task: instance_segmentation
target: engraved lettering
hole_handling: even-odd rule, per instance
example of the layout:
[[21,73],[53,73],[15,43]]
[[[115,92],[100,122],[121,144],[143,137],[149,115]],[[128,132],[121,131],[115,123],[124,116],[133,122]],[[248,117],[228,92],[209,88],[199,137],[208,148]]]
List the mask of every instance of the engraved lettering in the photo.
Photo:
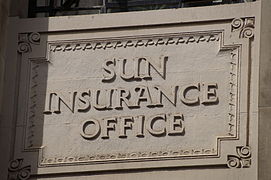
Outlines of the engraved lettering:
[[[150,63],[148,60],[149,67],[149,71],[151,68],[151,67],[164,79],[166,79],[166,62],[168,61],[168,57],[166,56],[163,58],[161,58],[161,61],[159,65],[157,65],[153,63]],[[150,74],[150,73],[151,72],[147,73]]]
[[101,129],[100,130],[100,125],[98,121],[94,119],[91,119],[83,122],[81,127],[81,131],[80,133],[83,138],[91,140],[92,139],[96,138],[99,134]]
[[[128,62],[127,64],[127,59],[119,59],[118,61],[120,62],[119,69],[120,77],[125,80],[129,80],[134,79],[134,74],[136,73],[132,71],[132,74],[131,71],[129,75],[127,72],[128,71],[126,67],[128,63],[129,66]],[[131,60],[130,64],[132,62]],[[132,65],[134,65],[133,63]],[[131,64],[130,65],[131,67]]]
[[172,93],[168,93],[168,91],[166,94],[166,90],[159,86],[154,87],[159,91],[160,97],[160,104],[163,104],[163,97],[165,97],[172,105],[176,106],[177,98],[178,85],[177,87],[176,85],[173,89],[172,87],[173,91]]
[[218,102],[217,91],[216,93],[217,88],[217,84],[216,83],[212,83],[208,84],[203,83],[202,85],[203,93],[203,98],[202,103],[205,104],[217,103]]
[[102,120],[103,126],[101,134],[102,132],[102,138],[104,139],[108,139],[109,137],[109,131],[115,131],[116,127],[115,129],[115,123],[116,125],[117,121],[115,117],[111,117],[113,118],[106,118]]
[[130,98],[131,96],[130,91],[129,91],[125,89],[117,89],[117,104],[115,108],[118,109],[122,109],[123,107],[123,102],[128,106],[126,107],[131,107],[132,105],[131,101],[130,103]]
[[135,90],[137,93],[135,105],[135,107],[140,107],[140,102],[142,102],[142,101],[147,103],[148,105],[152,105],[152,103],[150,93],[148,90],[148,88],[144,86],[138,86],[140,87],[136,87]]
[[125,117],[120,117],[119,120],[119,137],[122,138],[127,138],[126,131],[128,129],[132,129],[132,125],[134,121],[133,117],[129,116]]
[[80,112],[85,112],[89,110],[90,108],[90,99],[89,101],[90,95],[90,91],[86,92],[83,92],[79,95],[78,100],[78,104],[77,102],[78,106],[77,111]]
[[45,107],[45,109],[43,113],[46,114],[51,114],[52,113],[52,109],[51,105],[52,103],[52,99],[54,95],[54,93],[49,93],[48,97],[47,95],[46,97],[45,104],[46,102]]
[[187,97],[188,92],[194,89],[196,89],[198,91],[200,90],[199,83],[195,84],[192,84],[185,86],[182,87],[180,91],[180,98],[183,103],[187,105],[193,105],[199,103],[199,95],[196,96],[191,99]]
[[168,118],[168,125],[167,129],[168,131],[168,135],[182,135],[184,132],[184,125],[183,116],[181,113],[180,115],[176,114],[177,115],[171,115],[169,120]]
[[165,135],[166,131],[165,123],[164,125],[165,126],[159,127],[155,127],[155,125],[157,122],[158,121],[163,121],[165,122],[166,120],[166,115],[159,115],[155,116],[149,119],[146,124],[146,128],[150,134],[152,134],[154,136],[161,136]]
[[109,99],[105,96],[110,94],[106,92],[108,91],[106,90],[93,90],[92,93],[93,91],[92,95],[93,94],[92,98],[93,106],[96,110],[103,110],[107,109],[108,102],[105,102]]
[[115,64],[115,59],[113,60],[106,60],[102,66],[103,71],[104,69],[103,77],[102,81],[105,82],[114,80],[116,76],[116,74],[114,70],[115,69],[112,69],[111,65],[115,66],[116,62]]
[[75,101],[75,97],[76,99],[77,92],[72,92],[74,93],[68,93],[70,94],[70,98],[69,99],[65,97],[64,98],[64,94],[63,96],[61,92],[60,94],[62,95],[58,95],[57,108],[58,109],[55,109],[54,113],[61,113],[61,104],[65,105],[72,113],[74,113]]
[[136,120],[134,120],[136,131],[136,136],[139,137],[144,137],[144,126],[145,116],[143,115],[138,115],[140,116],[136,116],[134,119]]

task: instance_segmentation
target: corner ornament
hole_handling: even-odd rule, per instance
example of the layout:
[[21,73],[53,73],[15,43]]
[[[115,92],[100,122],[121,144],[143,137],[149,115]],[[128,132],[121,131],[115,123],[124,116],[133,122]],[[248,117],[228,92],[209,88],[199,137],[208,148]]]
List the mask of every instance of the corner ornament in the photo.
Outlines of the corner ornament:
[[9,164],[8,170],[9,174],[8,176],[8,180],[26,180],[30,178],[31,171],[31,167],[30,165],[28,166],[22,166],[23,162],[23,159],[15,159],[17,160],[12,160]]
[[26,53],[31,52],[32,48],[31,46],[34,45],[39,45],[40,43],[40,34],[36,32],[32,32],[34,33],[27,33],[19,34],[18,41],[18,49],[17,49],[19,53]]
[[249,168],[251,165],[251,154],[250,147],[246,146],[241,146],[236,148],[237,154],[238,155],[228,155],[227,167],[228,166],[230,168]]
[[231,24],[231,31],[234,32],[239,32],[239,38],[252,38],[254,35],[255,22],[255,18],[236,18],[235,20],[234,18]]

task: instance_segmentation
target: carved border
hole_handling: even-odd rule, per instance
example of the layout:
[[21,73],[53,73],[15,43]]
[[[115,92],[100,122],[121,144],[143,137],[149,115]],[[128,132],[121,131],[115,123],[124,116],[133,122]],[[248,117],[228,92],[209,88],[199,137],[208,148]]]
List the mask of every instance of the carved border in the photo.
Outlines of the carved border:
[[198,43],[208,42],[219,41],[220,37],[217,33],[210,34],[201,32],[202,33],[182,33],[168,34],[167,36],[158,34],[158,35],[147,36],[127,37],[119,39],[120,38],[108,38],[111,40],[105,39],[86,40],[74,41],[62,41],[50,42],[49,48],[51,52],[55,52],[62,51],[60,52],[75,51],[88,51],[105,50],[109,49],[130,48],[135,48],[155,46],[184,45]]
[[[173,45],[195,43],[210,42],[215,41],[219,41],[219,36],[216,37],[212,35],[209,37],[207,32],[211,31],[204,32],[200,32],[171,34],[168,38],[163,35],[153,35],[154,39],[150,39],[150,36],[139,36],[143,39],[135,39],[139,37],[120,38],[126,42],[122,43],[116,38],[111,42],[104,40],[97,39],[93,41],[92,40],[80,40],[81,44],[76,41],[62,41],[63,45],[57,44],[60,42],[51,42],[48,44],[51,52],[64,51],[75,51],[80,50],[84,51],[89,50],[108,49],[112,48],[117,49],[115,48],[144,47],[162,45]],[[231,66],[232,70],[230,73],[230,85],[232,89],[230,94],[231,99],[229,103],[230,109],[235,106],[238,99],[237,94],[233,92],[235,88],[238,89],[237,84],[237,68],[238,62],[240,57],[238,56],[239,50],[237,53],[233,51],[239,49],[241,45],[233,45],[224,49],[232,49],[232,59]],[[239,38],[252,38],[254,35],[253,27],[254,29],[254,18],[242,18],[238,19],[234,19],[232,23],[232,32],[239,32]],[[40,35],[37,33],[25,34],[20,34],[19,39],[18,53],[26,53],[31,52],[32,49],[31,44],[39,44],[40,39]],[[217,137],[217,149],[219,145],[221,140],[232,139],[238,139],[238,129],[234,128],[237,122],[236,115],[237,111],[230,112],[229,113],[229,131],[228,136],[222,137]],[[188,159],[191,155],[195,154],[201,158],[202,156],[209,157],[208,153],[202,154],[199,152],[205,152],[204,150],[180,150]],[[35,81],[35,76],[38,75],[38,66],[33,66],[32,70],[33,72],[33,82],[29,83],[31,84],[33,83],[32,91],[30,92],[35,92],[34,87],[37,83]],[[35,114],[32,109],[28,121],[30,122],[28,128],[34,126],[34,120]],[[210,156],[216,155],[214,156],[218,157],[220,152],[210,149],[205,151],[207,152],[216,152]],[[29,138],[28,141],[27,148],[31,148],[33,146],[32,142]],[[66,157],[66,159],[77,159],[78,161],[81,157]],[[33,137],[33,131],[29,129],[29,137]],[[166,152],[158,152],[163,155],[161,157],[160,155],[158,160],[166,154],[169,154]],[[31,96],[31,100],[34,105],[35,103],[34,96]],[[41,160],[39,164],[40,167],[45,167]],[[218,31],[213,31],[214,35],[218,35]],[[229,154],[229,162],[233,156]],[[104,157],[102,154],[101,158],[104,162]],[[191,152],[191,154],[186,154],[187,152]],[[237,22],[241,22],[239,26]],[[192,34],[196,34],[196,36],[192,36]],[[162,40],[161,37],[166,37]],[[177,37],[181,35],[184,37]],[[221,47],[223,50],[223,43]],[[68,164],[75,164],[72,162]],[[91,43],[89,42],[93,42],[93,46]],[[172,157],[176,159],[176,156]],[[237,86],[234,88],[235,84]]]
[[26,119],[26,125],[24,129],[23,147],[23,151],[35,151],[40,149],[43,147],[38,147],[34,145],[35,128],[36,124],[35,123],[37,120],[36,112],[37,108],[37,91],[39,84],[38,79],[39,73],[39,69],[38,69],[41,63],[45,63],[48,62],[46,57],[37,58],[31,59],[28,55],[32,53],[34,45],[35,46],[39,46],[41,42],[41,37],[40,33],[36,32],[33,32],[29,33],[22,33],[18,34],[18,43],[17,52],[20,54],[25,55],[27,56],[23,56],[27,59],[27,63],[29,68],[27,71],[28,80],[26,84],[28,94],[26,94],[27,98],[26,106],[28,109],[27,108]]
[[148,36],[130,37],[123,37],[120,39],[112,39],[112,41],[105,39],[86,40],[74,41],[63,41],[49,42],[48,47],[49,45],[50,52],[54,53],[59,51],[63,52],[68,51],[84,51],[89,50],[93,51],[98,50],[103,50],[111,48],[115,49],[120,48],[125,48],[134,47],[136,48],[152,46],[182,45],[186,45],[190,43],[200,43],[217,41],[221,40],[220,46],[222,51],[231,51],[231,67],[229,75],[231,80],[230,83],[230,92],[229,96],[231,97],[229,104],[229,129],[228,136],[217,137],[216,148],[202,149],[182,149],[178,151],[173,150],[165,152],[137,152],[125,153],[111,154],[91,155],[71,157],[42,158],[39,163],[39,167],[66,165],[81,163],[87,164],[103,162],[130,161],[162,160],[185,158],[220,157],[219,147],[220,141],[230,139],[238,139],[238,129],[236,125],[238,120],[237,117],[237,106],[238,97],[237,93],[238,85],[238,71],[240,58],[239,53],[240,45],[233,45],[224,47],[222,39],[222,31],[206,31],[204,32],[180,33]]
[[32,150],[41,149],[35,144],[35,140],[36,126],[35,122],[39,121],[39,117],[36,112],[38,107],[37,105],[38,97],[38,92],[39,84],[38,80],[39,76],[39,69],[40,65],[49,62],[45,59],[38,59],[34,60],[30,60],[29,65],[30,70],[29,75],[29,82],[28,86],[31,87],[27,90],[29,91],[28,97],[27,108],[28,106],[28,111],[26,115],[27,120],[24,135],[25,133],[24,144],[24,150]]

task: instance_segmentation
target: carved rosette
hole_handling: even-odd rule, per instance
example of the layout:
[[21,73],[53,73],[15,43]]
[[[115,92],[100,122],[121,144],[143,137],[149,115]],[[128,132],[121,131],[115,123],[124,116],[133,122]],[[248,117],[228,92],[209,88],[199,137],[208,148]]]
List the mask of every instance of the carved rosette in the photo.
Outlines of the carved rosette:
[[230,168],[247,168],[251,166],[251,152],[250,147],[246,146],[241,146],[236,148],[237,154],[238,155],[229,155],[228,157],[227,166]]
[[26,166],[23,166],[23,159],[15,159],[17,160],[13,160],[9,163],[8,172],[9,170],[8,180],[26,180],[30,178],[31,171],[31,167],[30,165]]
[[231,24],[232,30],[232,32],[239,32],[239,38],[252,38],[254,35],[255,22],[255,18],[237,18],[233,20]]
[[17,49],[19,53],[26,53],[31,52],[32,48],[31,46],[33,45],[37,45],[40,44],[40,34],[36,32],[32,32],[34,33],[27,34],[29,33],[19,34],[18,45],[18,49]]

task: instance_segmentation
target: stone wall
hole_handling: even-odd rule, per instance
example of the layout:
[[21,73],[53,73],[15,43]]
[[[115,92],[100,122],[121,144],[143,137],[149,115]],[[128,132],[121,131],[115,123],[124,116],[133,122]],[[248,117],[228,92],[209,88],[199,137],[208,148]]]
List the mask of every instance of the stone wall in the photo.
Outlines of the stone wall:
[[[0,0],[0,102],[2,101],[3,86],[4,76],[4,61],[5,43],[6,41],[5,36],[7,23],[8,11],[8,1],[4,0]],[[0,103],[0,118],[1,120],[1,111],[2,107],[1,104],[3,103]]]
[[271,4],[270,0],[262,0],[261,2],[262,6],[261,11],[261,37],[260,42],[261,40],[260,47],[260,66],[259,99],[259,179],[264,180],[270,180],[271,178],[270,167],[271,169],[271,160],[270,162],[271,156],[270,152],[271,144],[271,138],[270,134],[271,126],[271,118],[270,120],[271,112],[271,68],[270,70],[271,64],[271,54],[270,50],[271,44],[271,24],[270,19],[271,13],[270,8],[271,10]]
[[15,16],[23,17],[27,17],[27,4],[28,6],[27,0],[4,0],[0,0],[0,119],[1,121],[2,113],[2,100],[4,84],[5,56],[7,37],[6,39],[7,33],[7,29],[8,17]]
[[[27,8],[20,7],[25,0],[13,0],[14,7],[9,11],[7,1],[0,0],[0,141],[0,179],[12,179],[24,172],[26,179],[54,179],[58,180],[79,179],[164,179],[222,179],[271,180],[271,175],[270,171],[271,165],[270,159],[271,137],[269,132],[271,128],[271,75],[270,71],[271,59],[271,23],[269,19],[271,6],[270,0],[264,0],[249,4],[228,5],[217,7],[204,7],[191,10],[187,8],[180,10],[165,10],[154,12],[138,12],[123,14],[45,18],[32,20],[11,18],[10,23],[13,27],[9,33],[9,45],[7,45],[7,16],[13,16],[26,17]],[[105,83],[101,79],[95,80],[96,74],[102,72],[100,60],[89,66],[89,59],[108,60],[110,65],[115,64],[107,59],[114,48],[117,55],[130,57],[132,52],[154,58],[155,63],[145,60],[154,71],[150,75],[156,74],[149,83],[158,78],[165,85],[170,86],[174,79],[186,77],[186,81],[179,79],[184,84],[189,84],[190,80],[188,75],[177,76],[173,78],[169,78],[171,74],[185,67],[194,67],[191,62],[205,58],[198,69],[207,71],[200,77],[207,83],[211,80],[217,82],[219,86],[219,104],[214,103],[210,105],[201,107],[207,115],[226,109],[227,91],[220,85],[224,83],[222,75],[221,79],[208,75],[214,71],[222,70],[228,73],[227,69],[222,66],[214,67],[214,60],[228,62],[230,58],[234,68],[236,52],[232,50],[234,45],[241,44],[243,48],[240,60],[242,67],[241,71],[229,71],[231,79],[230,84],[238,81],[234,78],[235,73],[243,77],[240,85],[241,99],[239,137],[235,139],[227,135],[234,136],[231,121],[228,132],[228,121],[221,121],[225,124],[214,124],[221,120],[227,120],[229,116],[203,118],[194,123],[185,116],[186,127],[198,127],[197,123],[206,119],[216,121],[210,126],[206,128],[204,135],[210,135],[213,129],[224,129],[220,132],[224,139],[219,149],[220,153],[218,157],[215,150],[182,149],[174,152],[173,160],[164,156],[169,155],[171,151],[160,151],[160,146],[171,146],[176,149],[183,144],[172,138],[187,138],[189,143],[197,141],[196,145],[207,142],[211,147],[214,138],[198,141],[202,134],[193,139],[195,134],[204,130],[189,134],[189,128],[184,132],[182,128],[171,137],[174,141],[168,145],[166,140],[155,143],[151,141],[143,143],[158,147],[154,150],[149,147],[133,145],[133,143],[143,141],[143,135],[134,141],[125,141],[126,135],[119,134],[119,140],[111,135],[115,132],[110,132],[110,137],[99,138],[99,142],[107,141],[108,147],[103,149],[104,153],[100,155],[100,149],[90,145],[93,141],[84,130],[79,133],[81,120],[82,126],[96,123],[96,121],[82,121],[96,115],[79,106],[76,110],[77,115],[62,104],[62,109],[51,109],[51,105],[43,107],[47,101],[44,94],[34,94],[48,90],[54,90],[48,97],[59,95],[66,92],[66,88],[58,82],[52,83],[58,72],[65,73],[57,77],[64,77],[63,84],[68,87],[76,94],[79,86],[82,90],[81,95],[86,94],[85,89],[89,88],[87,83],[78,83],[78,78],[73,78],[79,73],[72,71],[75,64],[83,70],[79,77],[88,77],[85,72],[90,73],[95,71],[83,71],[85,67],[98,69],[93,76],[93,82],[88,81],[92,88],[96,82]],[[168,69],[168,76],[164,81],[159,69],[156,54],[164,52],[163,60],[169,60],[168,65],[174,60],[174,66]],[[114,149],[124,151],[121,146],[126,144],[125,163],[122,156],[117,162],[115,154],[107,155]],[[132,79],[122,82],[126,77],[120,75],[119,82],[123,85],[131,84],[131,90],[136,85],[142,87],[139,81]],[[144,136],[155,140],[159,138],[151,135],[156,135],[151,127],[147,126]],[[74,140],[69,147],[60,146],[61,142],[55,140],[60,138],[68,140]],[[71,123],[66,120],[72,116],[76,120],[74,132],[70,131]],[[139,160],[149,154],[154,161],[144,162]],[[50,42],[50,59],[46,58],[47,42]],[[96,156],[94,160],[90,158],[88,152],[91,147]],[[191,113],[190,109],[179,108],[185,115]],[[38,100],[28,100],[26,94],[34,95]],[[25,119],[26,112],[33,112],[37,114]],[[185,63],[178,67],[178,56]],[[147,107],[141,112],[147,114],[152,111]],[[183,48],[175,52],[173,44]],[[220,47],[221,38],[227,46]],[[110,73],[105,73],[104,79],[110,78]],[[111,91],[110,85],[109,92],[120,92],[128,89]],[[162,159],[157,154],[158,150],[163,153]],[[111,104],[118,114],[123,113],[115,107]],[[76,151],[76,142],[82,147]],[[138,148],[137,154],[129,150]],[[4,73],[7,83],[4,90]],[[132,114],[126,109],[123,115]],[[218,86],[209,85],[213,91]],[[182,116],[175,116],[182,123]],[[153,45],[162,47],[156,51]],[[219,105],[215,111],[208,110]],[[52,71],[53,67],[57,67],[59,71]],[[110,144],[111,137],[117,139]],[[32,103],[28,110],[27,102]],[[198,156],[205,153],[204,159]],[[135,155],[138,161],[132,162]],[[33,87],[30,91],[24,87]],[[192,158],[186,158],[188,152]],[[28,61],[30,56],[35,61]],[[13,164],[7,165],[10,159]],[[230,91],[230,95],[238,93]],[[46,151],[38,150],[46,147]],[[225,82],[229,80],[226,75]],[[111,85],[115,87],[120,83]],[[209,156],[206,152],[214,154]],[[124,116],[119,116],[122,121]],[[142,152],[148,150],[148,154]],[[43,118],[32,118],[36,116]],[[37,92],[34,88],[39,88]]]
[[[6,141],[3,139],[7,137],[5,136],[6,128],[3,124],[3,118],[4,120],[2,108],[3,108],[3,100],[4,82],[5,65],[6,57],[5,53],[6,49],[6,45],[7,39],[6,40],[7,28],[8,17],[9,9],[8,11],[9,5],[8,0],[0,0],[0,141]],[[4,166],[0,166],[0,180],[2,176],[3,177],[7,176],[7,172],[6,169],[2,168]],[[1,157],[3,160],[1,163],[6,164],[4,163],[8,161],[8,158],[4,158],[4,159]]]

